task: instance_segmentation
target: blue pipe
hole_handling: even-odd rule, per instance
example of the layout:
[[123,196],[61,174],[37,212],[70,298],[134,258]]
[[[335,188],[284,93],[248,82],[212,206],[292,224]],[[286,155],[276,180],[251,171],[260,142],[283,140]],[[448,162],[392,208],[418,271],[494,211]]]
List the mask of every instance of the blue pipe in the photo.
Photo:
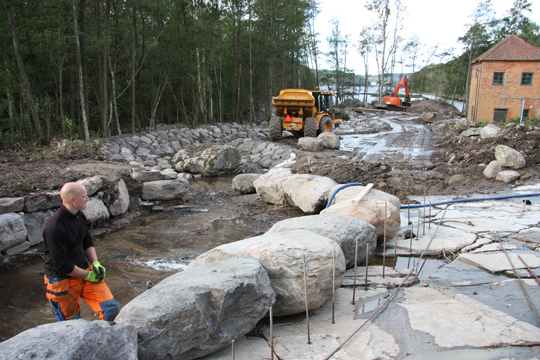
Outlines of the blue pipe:
[[341,186],[334,191],[328,202],[326,207],[324,208],[328,208],[331,204],[334,198],[337,193],[338,192],[344,188],[351,186],[365,186],[361,183],[350,183]]
[[[540,193],[532,193],[528,194],[512,195],[493,197],[483,198],[475,198],[467,199],[453,200],[435,203],[432,203],[431,206],[435,206],[448,204],[468,202],[476,201],[495,200],[526,197],[540,196]],[[365,186],[361,183],[352,183],[346,184],[341,186],[334,191],[327,204],[326,209],[330,206],[336,194],[341,190],[347,187],[352,186]],[[421,208],[425,206],[422,204],[417,204],[413,205],[402,205],[401,209]]]
[[[497,200],[513,198],[540,196],[540,193],[530,193],[532,194],[527,194],[513,195],[503,196],[484,198],[475,198],[467,199],[453,200],[436,203],[432,203],[431,206],[443,205],[448,204],[467,202],[477,201],[492,200]],[[414,205],[402,205],[400,209],[413,208],[421,208],[425,206],[422,204],[416,204]]]

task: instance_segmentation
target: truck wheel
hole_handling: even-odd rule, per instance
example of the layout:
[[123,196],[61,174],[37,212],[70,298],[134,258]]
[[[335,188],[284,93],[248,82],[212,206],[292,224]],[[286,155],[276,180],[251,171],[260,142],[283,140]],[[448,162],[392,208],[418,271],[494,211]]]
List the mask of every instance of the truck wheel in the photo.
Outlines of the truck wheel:
[[332,132],[333,130],[333,124],[331,120],[328,116],[323,116],[325,117],[322,117],[319,124],[319,128],[318,132],[319,134],[323,132]]
[[281,139],[282,135],[282,118],[277,116],[273,116],[270,120],[269,125],[269,131],[270,139],[274,141],[277,140]]
[[317,121],[316,119],[312,117],[308,117],[305,121],[304,132],[304,137],[316,137],[317,135]]

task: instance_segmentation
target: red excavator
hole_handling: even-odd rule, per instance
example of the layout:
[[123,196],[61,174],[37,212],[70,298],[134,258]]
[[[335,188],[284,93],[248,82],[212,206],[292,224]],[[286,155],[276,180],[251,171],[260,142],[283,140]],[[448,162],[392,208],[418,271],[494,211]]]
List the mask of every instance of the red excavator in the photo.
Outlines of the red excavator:
[[[408,84],[407,76],[405,76],[396,86],[392,96],[389,94],[383,98],[383,102],[376,107],[380,109],[390,110],[405,111],[411,105]],[[400,100],[402,99],[397,96],[399,91],[404,85],[406,93],[404,101]]]

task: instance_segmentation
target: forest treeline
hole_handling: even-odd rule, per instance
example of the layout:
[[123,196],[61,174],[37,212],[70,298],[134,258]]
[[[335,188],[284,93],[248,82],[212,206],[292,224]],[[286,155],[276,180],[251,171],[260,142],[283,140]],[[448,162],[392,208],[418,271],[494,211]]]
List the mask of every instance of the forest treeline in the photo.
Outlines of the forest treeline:
[[[38,1],[0,0],[0,50],[2,54],[0,72],[0,139],[4,144],[18,138],[34,138],[46,143],[55,137],[87,140],[94,136],[106,137],[153,127],[160,123],[169,124],[182,123],[192,126],[221,122],[244,122],[265,119],[271,115],[271,97],[277,95],[280,89],[293,87],[313,89],[318,85],[334,87],[340,98],[362,93],[360,87],[375,79],[379,84],[379,95],[391,88],[404,73],[410,74],[410,86],[414,92],[427,92],[450,96],[465,95],[470,61],[506,36],[515,33],[533,45],[540,46],[539,26],[527,17],[531,6],[527,0],[515,0],[512,8],[501,18],[494,18],[490,0],[480,1],[465,33],[459,39],[463,46],[463,51],[423,47],[418,38],[402,39],[401,34],[405,6],[403,0],[368,0],[365,5],[374,18],[359,30],[358,41],[340,32],[338,20],[332,20],[332,35],[326,39],[330,51],[323,53],[316,37],[315,18],[319,11],[317,0],[42,0]],[[355,75],[347,56],[351,51],[360,52],[366,72]],[[367,68],[374,61],[379,74],[368,74]]]

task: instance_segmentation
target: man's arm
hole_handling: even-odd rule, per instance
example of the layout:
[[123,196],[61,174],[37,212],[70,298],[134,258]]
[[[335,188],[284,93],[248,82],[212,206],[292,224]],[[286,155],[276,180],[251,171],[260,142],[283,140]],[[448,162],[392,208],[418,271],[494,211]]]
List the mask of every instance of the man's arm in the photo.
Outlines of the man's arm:
[[96,248],[92,246],[85,249],[85,253],[86,257],[90,264],[91,264],[98,261],[97,255],[95,249]]
[[[72,272],[66,275],[72,276],[70,277],[82,278],[86,279],[88,277],[89,271],[75,266]],[[85,250],[85,254],[89,262],[92,263],[97,262],[97,255],[94,247],[90,247]]]

